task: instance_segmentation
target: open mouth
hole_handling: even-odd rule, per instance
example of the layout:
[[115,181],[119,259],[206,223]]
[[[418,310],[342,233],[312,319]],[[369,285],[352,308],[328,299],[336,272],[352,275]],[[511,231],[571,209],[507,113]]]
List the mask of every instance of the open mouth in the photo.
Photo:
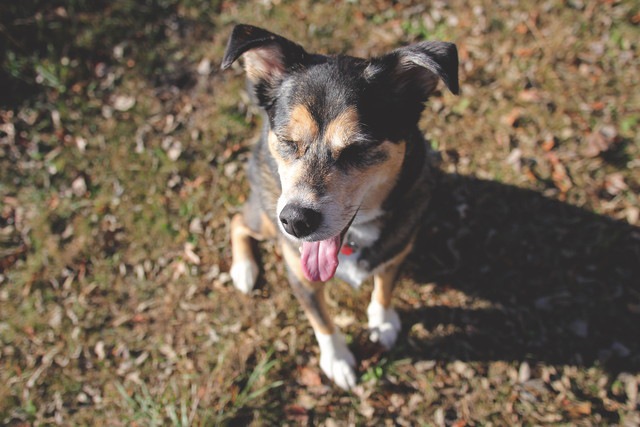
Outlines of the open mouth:
[[306,278],[311,281],[319,281],[323,282],[327,281],[333,277],[338,266],[338,253],[342,245],[342,241],[347,231],[355,218],[357,210],[345,228],[338,234],[328,239],[319,241],[309,242],[303,242],[301,248],[301,260],[303,273]]

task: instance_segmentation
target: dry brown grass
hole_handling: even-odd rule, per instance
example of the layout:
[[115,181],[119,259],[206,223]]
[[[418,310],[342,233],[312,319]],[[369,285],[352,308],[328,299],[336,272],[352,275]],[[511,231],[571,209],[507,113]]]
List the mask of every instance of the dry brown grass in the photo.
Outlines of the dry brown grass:
[[[48,2],[0,7],[1,56],[0,97],[0,424],[124,425],[301,424],[500,425],[637,425],[640,421],[638,386],[640,379],[640,228],[640,141],[639,8],[634,2],[437,2],[424,6],[422,2],[260,2],[120,1],[102,4],[77,0],[58,6]],[[405,329],[397,347],[386,355],[368,343],[363,323],[370,285],[357,292],[338,282],[327,286],[331,303],[360,363],[361,384],[353,394],[339,391],[320,375],[314,338],[288,289],[280,257],[269,242],[259,247],[265,270],[252,297],[241,296],[229,283],[228,221],[247,195],[243,164],[259,123],[243,92],[243,76],[238,68],[223,74],[217,70],[231,25],[240,22],[258,24],[296,40],[313,51],[370,56],[425,37],[456,42],[460,51],[462,96],[435,95],[420,125],[443,157],[441,182],[396,297]]]

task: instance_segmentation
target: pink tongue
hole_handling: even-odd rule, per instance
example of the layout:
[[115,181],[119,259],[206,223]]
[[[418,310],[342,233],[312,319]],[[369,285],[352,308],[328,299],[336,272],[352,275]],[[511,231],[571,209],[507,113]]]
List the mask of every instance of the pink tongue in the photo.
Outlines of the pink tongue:
[[303,242],[302,247],[302,254],[301,258],[303,273],[308,280],[315,281],[326,281],[332,278],[338,266],[338,252],[340,248],[340,235],[334,237],[326,240],[314,242]]

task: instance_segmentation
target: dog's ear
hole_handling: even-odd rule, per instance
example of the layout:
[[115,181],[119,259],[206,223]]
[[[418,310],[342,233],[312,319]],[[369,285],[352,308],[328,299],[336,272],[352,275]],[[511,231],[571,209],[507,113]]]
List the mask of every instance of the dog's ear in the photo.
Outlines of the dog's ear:
[[384,117],[384,120],[373,119],[377,123],[384,123],[390,121],[396,125],[389,132],[415,125],[424,109],[424,103],[436,88],[438,81],[442,80],[450,91],[455,94],[459,94],[458,71],[458,58],[456,46],[452,43],[432,41],[427,41],[394,50],[386,55],[372,59],[364,70],[363,76],[369,84],[369,88],[366,92],[367,104],[373,106],[372,111],[379,116]]
[[260,104],[264,107],[268,107],[272,101],[272,93],[282,80],[286,73],[294,68],[303,64],[308,60],[310,55],[299,45],[285,38],[254,26],[241,24],[235,26],[228,41],[221,68],[226,69],[242,55],[244,61],[243,65],[249,80],[254,87]]
[[383,79],[392,86],[393,91],[406,99],[414,99],[424,103],[436,87],[438,80],[442,80],[450,91],[455,94],[459,94],[458,71],[458,56],[455,44],[446,42],[434,41],[426,41],[397,49],[386,55],[372,60],[364,75],[371,80]]

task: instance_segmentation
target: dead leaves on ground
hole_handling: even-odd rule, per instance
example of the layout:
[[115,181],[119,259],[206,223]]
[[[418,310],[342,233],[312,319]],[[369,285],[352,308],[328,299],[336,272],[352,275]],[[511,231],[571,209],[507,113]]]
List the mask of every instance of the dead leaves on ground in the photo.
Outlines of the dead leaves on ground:
[[[216,16],[216,35],[189,27],[191,16],[210,16],[184,4],[159,26],[174,51],[159,51],[157,79],[144,77],[141,59],[129,57],[136,40],[106,49],[102,60],[86,60],[91,75],[73,83],[65,94],[51,90],[44,105],[34,104],[15,111],[0,111],[0,160],[11,173],[0,199],[0,305],[18,326],[10,331],[2,318],[2,352],[13,406],[35,406],[34,422],[87,423],[96,414],[123,415],[127,410],[111,381],[120,379],[133,397],[135,388],[148,383],[154,398],[161,399],[163,390],[182,389],[188,403],[205,402],[215,410],[227,410],[222,398],[237,399],[257,353],[274,343],[279,369],[265,379],[286,383],[256,407],[247,407],[244,420],[276,410],[280,421],[412,425],[421,420],[437,425],[588,423],[610,423],[638,418],[638,373],[615,375],[596,366],[564,366],[544,360],[498,360],[502,355],[481,361],[434,359],[433,350],[448,336],[475,333],[471,324],[463,328],[444,319],[430,326],[419,322],[407,328],[405,345],[389,356],[367,346],[361,311],[337,318],[343,328],[354,332],[363,383],[350,395],[335,389],[319,370],[313,340],[295,304],[286,296],[285,271],[270,246],[263,247],[265,283],[252,300],[234,293],[229,283],[228,216],[244,201],[243,165],[254,127],[247,96],[238,101],[243,85],[234,75],[221,76],[216,68],[228,22],[242,20],[264,6],[223,1],[221,20]],[[637,99],[634,76],[637,47],[624,23],[638,24],[640,15],[623,2],[550,2],[523,9],[517,2],[499,5],[437,2],[429,6],[416,2],[357,4],[354,23],[363,36],[354,40],[350,29],[317,17],[336,16],[336,6],[269,3],[264,4],[306,19],[298,25],[285,25],[273,14],[273,31],[296,33],[304,44],[361,55],[378,54],[404,43],[430,38],[454,39],[460,48],[462,97],[434,94],[425,132],[443,152],[445,168],[526,188],[638,225]],[[425,296],[406,288],[399,293],[412,309],[430,304],[451,309],[473,306],[456,290],[444,284]],[[593,323],[578,317],[567,324],[572,337],[591,338]],[[615,341],[602,350],[618,357],[630,357],[635,349],[628,343]],[[546,316],[557,301],[540,295],[533,305]],[[640,313],[635,299],[620,307],[625,316]],[[103,162],[114,147],[127,154],[112,164]],[[463,218],[473,208],[461,202],[456,212]],[[36,179],[13,186],[17,175]],[[139,36],[157,24],[140,25]],[[564,306],[571,295],[560,293]]]

